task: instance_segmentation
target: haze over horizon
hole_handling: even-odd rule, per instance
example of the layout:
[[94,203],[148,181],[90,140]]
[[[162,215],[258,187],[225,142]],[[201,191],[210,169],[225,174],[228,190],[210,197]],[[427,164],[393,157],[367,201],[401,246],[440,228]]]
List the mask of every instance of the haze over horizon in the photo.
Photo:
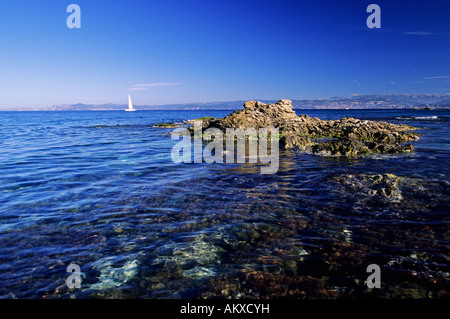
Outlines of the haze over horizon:
[[[38,3],[20,0],[0,3],[1,50],[0,69],[0,110],[17,107],[26,108],[44,108],[59,104],[102,104],[109,103],[126,104],[127,93],[132,95],[134,105],[157,105],[201,102],[288,98],[298,100],[381,93],[432,94],[450,93],[450,21],[450,2],[402,1],[292,1],[263,2],[259,1],[137,1],[43,1]],[[381,9],[381,29],[369,29],[366,24],[367,5],[377,3]],[[72,2],[81,7],[81,29],[69,29],[65,23],[69,14],[65,11]]]

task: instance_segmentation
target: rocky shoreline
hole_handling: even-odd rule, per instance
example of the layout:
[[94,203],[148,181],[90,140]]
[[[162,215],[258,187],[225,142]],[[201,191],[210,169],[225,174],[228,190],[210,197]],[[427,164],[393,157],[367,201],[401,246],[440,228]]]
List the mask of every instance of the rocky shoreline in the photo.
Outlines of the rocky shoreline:
[[[324,156],[335,156],[354,157],[370,153],[400,153],[411,152],[415,149],[413,145],[404,143],[419,139],[419,134],[413,131],[413,127],[402,124],[396,124],[380,121],[373,121],[363,120],[347,117],[337,120],[321,120],[315,117],[311,118],[307,115],[298,116],[292,108],[292,101],[284,99],[274,104],[267,104],[257,101],[248,101],[244,103],[244,109],[235,111],[224,118],[201,118],[203,130],[210,128],[217,128],[225,132],[226,128],[240,128],[244,129],[253,128],[257,130],[261,128],[278,128],[280,133],[279,146],[284,149],[296,149]],[[192,124],[193,120],[182,123],[163,123],[154,126],[169,128]]]

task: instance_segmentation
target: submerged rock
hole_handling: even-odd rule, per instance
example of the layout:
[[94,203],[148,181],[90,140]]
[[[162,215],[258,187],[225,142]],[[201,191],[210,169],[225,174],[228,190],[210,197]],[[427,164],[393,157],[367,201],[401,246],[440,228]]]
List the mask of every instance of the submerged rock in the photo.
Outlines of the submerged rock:
[[100,276],[99,281],[89,287],[94,290],[105,290],[115,288],[120,286],[134,278],[137,274],[139,265],[137,259],[133,259],[128,261],[121,267],[113,267],[109,260],[102,264],[98,265],[102,267]]
[[401,178],[393,174],[378,174],[370,177],[371,182],[373,183],[373,187],[374,193],[384,197],[391,198],[402,199],[401,191],[400,191],[398,183]]
[[216,246],[210,242],[205,240],[200,236],[199,236],[192,241],[169,243],[158,248],[157,251],[158,256],[152,261],[151,266],[155,269],[170,269],[171,272],[182,278],[182,277],[190,279],[202,279],[215,275],[214,267],[220,264],[220,255],[224,252],[221,248]]

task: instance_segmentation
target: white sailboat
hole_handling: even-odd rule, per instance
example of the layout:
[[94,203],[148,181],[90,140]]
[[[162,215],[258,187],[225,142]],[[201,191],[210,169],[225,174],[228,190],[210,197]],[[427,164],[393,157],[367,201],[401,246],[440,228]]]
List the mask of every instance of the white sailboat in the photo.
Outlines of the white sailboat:
[[134,109],[132,103],[130,95],[128,95],[128,109],[125,109],[125,111],[134,111],[137,109]]

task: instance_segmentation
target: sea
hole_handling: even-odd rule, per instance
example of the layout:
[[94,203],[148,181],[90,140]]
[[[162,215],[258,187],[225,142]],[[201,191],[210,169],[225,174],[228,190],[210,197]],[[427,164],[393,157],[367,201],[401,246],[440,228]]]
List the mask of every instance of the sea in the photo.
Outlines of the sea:
[[0,298],[47,298],[51,299],[116,298],[180,299],[217,298],[247,299],[262,298],[336,299],[347,298],[450,298],[449,219],[450,171],[450,110],[296,110],[297,115],[304,114],[326,120],[338,119],[349,116],[365,120],[385,121],[413,126],[422,136],[414,143],[415,151],[407,154],[373,154],[358,158],[325,157],[294,150],[280,151],[279,168],[275,174],[261,174],[260,163],[174,163],[170,153],[178,141],[170,139],[173,128],[153,127],[158,123],[176,122],[208,116],[221,117],[228,115],[231,110],[139,111],[134,112],[108,111],[0,112]]

